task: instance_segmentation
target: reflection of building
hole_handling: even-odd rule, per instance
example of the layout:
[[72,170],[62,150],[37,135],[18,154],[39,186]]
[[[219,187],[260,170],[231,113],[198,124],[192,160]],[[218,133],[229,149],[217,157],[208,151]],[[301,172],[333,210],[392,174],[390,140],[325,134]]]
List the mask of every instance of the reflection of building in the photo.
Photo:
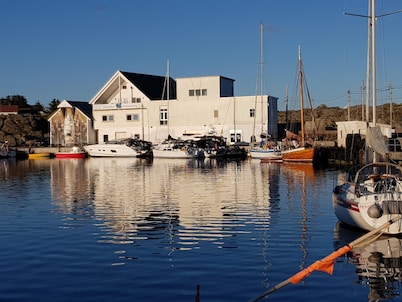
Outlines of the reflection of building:
[[50,125],[50,145],[56,145],[69,146],[95,143],[95,132],[92,125],[92,108],[87,102],[76,102],[64,100],[58,105],[58,109],[48,118]]
[[50,161],[51,181],[51,190],[52,198],[63,211],[68,213],[73,211],[78,207],[84,209],[88,209],[91,202],[91,190],[88,172],[85,166],[85,159],[55,159]]

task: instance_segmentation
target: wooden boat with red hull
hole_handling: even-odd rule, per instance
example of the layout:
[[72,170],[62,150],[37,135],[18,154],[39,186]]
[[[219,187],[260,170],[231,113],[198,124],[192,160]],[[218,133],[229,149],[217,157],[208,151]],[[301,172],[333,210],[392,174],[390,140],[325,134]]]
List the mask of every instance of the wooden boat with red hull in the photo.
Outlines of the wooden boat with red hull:
[[298,147],[300,148],[291,149],[282,151],[282,157],[283,161],[296,162],[308,162],[313,163],[315,154],[315,148],[303,147]]
[[[304,86],[307,93],[307,98],[310,98],[310,94],[307,87],[307,84],[304,78],[304,73],[302,61],[301,56],[301,50],[299,45],[298,52],[298,70],[299,86],[300,108],[300,114],[301,136],[286,129],[286,137],[284,146],[287,147],[281,151],[283,162],[308,162],[313,163],[314,161],[316,150],[313,146],[314,142],[308,144],[305,142],[304,111],[304,92],[303,88]],[[312,110],[312,116],[315,125],[315,118]],[[290,144],[287,142],[291,142]],[[311,105],[311,99],[310,102]]]

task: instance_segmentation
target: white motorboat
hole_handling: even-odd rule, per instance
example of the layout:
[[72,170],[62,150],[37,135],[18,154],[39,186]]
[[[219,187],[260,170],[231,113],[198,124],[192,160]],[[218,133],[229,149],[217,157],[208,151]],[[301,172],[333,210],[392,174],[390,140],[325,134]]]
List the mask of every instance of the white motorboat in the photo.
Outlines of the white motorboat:
[[110,141],[106,143],[102,144],[97,144],[84,146],[85,151],[87,152],[89,156],[94,157],[152,157],[151,143],[144,141],[136,139],[128,139],[120,141]]
[[192,144],[191,141],[183,141],[176,140],[164,142],[160,144],[154,145],[153,150],[153,157],[156,158],[205,158],[206,155],[203,149],[196,146],[196,144]]

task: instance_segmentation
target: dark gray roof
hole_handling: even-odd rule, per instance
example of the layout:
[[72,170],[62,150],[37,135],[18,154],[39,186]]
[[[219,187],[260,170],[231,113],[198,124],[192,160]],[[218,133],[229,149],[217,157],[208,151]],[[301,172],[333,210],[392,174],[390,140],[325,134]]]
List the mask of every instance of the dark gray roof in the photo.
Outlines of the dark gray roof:
[[176,99],[177,95],[176,94],[176,81],[169,77],[169,98],[167,98],[167,88],[165,84],[166,78],[167,77],[151,75],[135,73],[120,71],[126,78],[147,96],[151,100]]
[[92,105],[87,102],[71,101],[67,100],[68,103],[72,106],[79,109],[82,112],[89,118],[92,119]]

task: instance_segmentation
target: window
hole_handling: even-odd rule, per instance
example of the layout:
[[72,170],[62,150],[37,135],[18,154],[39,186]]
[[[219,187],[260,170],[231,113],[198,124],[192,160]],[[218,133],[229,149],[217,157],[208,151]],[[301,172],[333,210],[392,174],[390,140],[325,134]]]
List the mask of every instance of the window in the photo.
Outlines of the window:
[[122,89],[127,89],[127,87],[128,86],[124,85],[123,84]]
[[139,115],[137,114],[130,114],[126,116],[126,120],[129,121],[139,121]]
[[201,94],[201,93],[200,89],[196,89],[195,93],[196,91],[196,96],[200,96]]
[[160,111],[160,125],[167,125],[168,123],[168,113],[167,108],[161,108]]
[[250,117],[254,117],[255,115],[255,109],[250,109]]
[[219,117],[218,114],[218,110],[214,110],[214,118],[218,118]]
[[141,98],[139,98],[133,97],[131,101],[133,103],[141,103]]
[[207,89],[202,89],[202,96],[207,96]]
[[189,90],[189,96],[194,96],[194,90]]
[[242,138],[242,135],[241,130],[235,130],[237,131],[231,130],[230,131],[230,143],[232,144],[236,143],[241,142]]
[[107,122],[112,122],[114,119],[113,115],[103,115],[102,117],[102,121]]

